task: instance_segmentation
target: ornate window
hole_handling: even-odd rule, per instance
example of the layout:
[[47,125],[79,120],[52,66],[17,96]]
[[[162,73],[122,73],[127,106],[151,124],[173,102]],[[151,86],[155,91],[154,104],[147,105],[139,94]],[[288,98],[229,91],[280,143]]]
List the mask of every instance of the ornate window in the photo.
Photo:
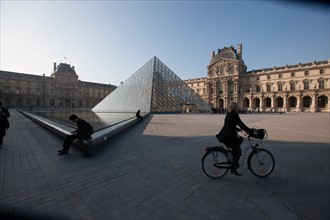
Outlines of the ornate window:
[[309,90],[309,82],[308,81],[304,81],[304,90]]
[[270,79],[272,77],[269,75],[267,75],[267,79]]
[[291,72],[291,77],[295,77],[295,72]]
[[282,86],[283,88],[283,84],[282,83],[278,83],[278,91],[282,91],[283,90]]
[[256,92],[260,92],[261,90],[259,85],[257,85],[256,88]]
[[320,69],[320,75],[323,75],[324,73],[324,69]]
[[278,75],[278,78],[282,78],[282,74],[280,72]]
[[324,80],[320,80],[319,83],[319,89],[324,89]]
[[291,91],[295,90],[295,82],[290,82],[290,90],[293,90]]
[[221,84],[220,83],[218,88],[219,90],[219,94],[222,94],[223,93],[223,89]]
[[271,85],[269,84],[266,85],[266,90],[267,92],[271,91]]
[[309,71],[305,71],[304,74],[306,76],[310,75],[309,74]]
[[224,68],[222,66],[220,69],[220,75],[223,75],[224,73]]
[[234,68],[231,64],[228,68],[228,72],[229,74],[233,74],[234,72]]

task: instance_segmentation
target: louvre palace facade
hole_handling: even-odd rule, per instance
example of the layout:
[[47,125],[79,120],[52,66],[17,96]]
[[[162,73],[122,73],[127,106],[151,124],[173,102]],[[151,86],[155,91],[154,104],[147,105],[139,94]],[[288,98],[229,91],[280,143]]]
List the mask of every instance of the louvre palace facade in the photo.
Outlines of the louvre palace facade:
[[239,44],[237,50],[232,46],[219,49],[217,53],[211,51],[211,59],[210,63],[207,67],[207,77],[184,80],[187,84],[216,110],[221,111],[226,109],[231,101],[238,102],[239,108],[244,111],[277,112],[330,112],[329,100],[330,96],[330,60],[295,64],[248,71],[242,56],[242,45]]
[[44,74],[41,76],[14,72],[0,71],[0,100],[3,102],[4,106],[16,108],[56,108],[63,109],[74,108],[89,109],[93,107],[114,90],[116,89],[116,86],[109,84],[104,84],[81,81],[75,71],[74,66],[64,63],[57,65],[54,62],[53,70],[49,77]]

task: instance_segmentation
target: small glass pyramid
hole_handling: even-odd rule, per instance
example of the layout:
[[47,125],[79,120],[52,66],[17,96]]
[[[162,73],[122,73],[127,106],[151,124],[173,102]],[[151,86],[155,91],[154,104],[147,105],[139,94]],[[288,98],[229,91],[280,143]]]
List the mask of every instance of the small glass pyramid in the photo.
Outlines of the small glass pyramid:
[[116,89],[92,109],[95,112],[135,112],[140,109],[141,112],[150,113],[177,113],[185,111],[188,106],[190,111],[195,112],[210,112],[210,107],[208,103],[193,90],[182,80],[156,57],[153,57]]

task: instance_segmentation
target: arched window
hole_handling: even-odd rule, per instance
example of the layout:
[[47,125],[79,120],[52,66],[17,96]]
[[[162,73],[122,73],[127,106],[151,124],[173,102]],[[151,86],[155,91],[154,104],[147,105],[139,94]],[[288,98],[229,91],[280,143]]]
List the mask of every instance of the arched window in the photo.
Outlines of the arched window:
[[271,98],[267,97],[266,99],[265,97],[265,106],[269,108],[270,106],[271,108]]
[[250,106],[250,102],[248,98],[244,98],[243,101],[243,106],[244,108],[248,108]]
[[321,108],[325,108],[328,103],[328,98],[326,96],[322,95],[323,96],[319,96],[318,99],[318,107]]
[[259,98],[255,98],[254,101],[254,103],[256,108],[260,108],[260,99]]
[[289,107],[294,108],[296,107],[297,103],[297,98],[293,96],[289,98]]
[[309,108],[311,106],[312,100],[310,96],[307,96],[303,97],[303,107],[305,108]]
[[283,106],[283,104],[284,102],[282,97],[278,97],[276,100],[276,103],[277,107],[282,108]]

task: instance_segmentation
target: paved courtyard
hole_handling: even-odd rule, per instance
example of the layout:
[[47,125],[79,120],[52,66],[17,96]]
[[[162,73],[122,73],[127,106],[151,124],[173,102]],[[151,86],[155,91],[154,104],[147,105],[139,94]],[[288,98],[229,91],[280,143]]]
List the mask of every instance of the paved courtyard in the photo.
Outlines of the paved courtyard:
[[1,218],[60,219],[223,219],[269,219],[326,220],[330,219],[330,118],[329,114],[261,114],[241,115],[242,120],[249,126],[268,129],[268,139],[261,142],[261,146],[271,151],[275,155],[276,164],[274,172],[268,178],[257,178],[248,171],[246,164],[239,171],[244,175],[239,177],[228,174],[221,179],[214,180],[209,178],[202,172],[201,161],[205,146],[217,144],[216,134],[223,125],[224,115],[170,114],[153,115],[105,143],[94,157],[85,158],[79,149],[72,147],[69,155],[57,156],[57,152],[65,141],[12,109],[10,120],[11,125],[0,151],[0,210]]

